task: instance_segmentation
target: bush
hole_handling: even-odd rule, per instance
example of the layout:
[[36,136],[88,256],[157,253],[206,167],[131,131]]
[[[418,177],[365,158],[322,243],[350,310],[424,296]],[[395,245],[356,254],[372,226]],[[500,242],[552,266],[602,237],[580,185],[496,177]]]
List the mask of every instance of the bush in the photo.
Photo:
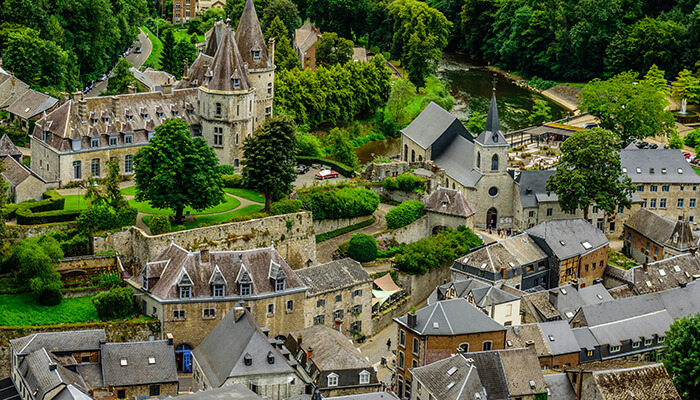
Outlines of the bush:
[[409,244],[401,248],[400,254],[395,255],[395,267],[401,271],[410,274],[424,274],[430,270],[446,263],[451,262],[457,258],[466,254],[469,250],[482,244],[482,241],[469,229],[461,225],[456,231],[449,229],[438,234]]
[[387,227],[390,229],[396,229],[410,224],[424,215],[424,204],[418,201],[405,201],[388,212],[385,217],[387,222]]
[[422,190],[428,180],[414,175],[410,173],[403,173],[395,178],[391,177],[385,178],[383,185],[386,190],[400,190],[408,193]]
[[375,218],[370,218],[366,220],[343,228],[342,228],[321,234],[316,236],[316,243],[319,243],[352,231],[371,225],[375,222]]
[[306,192],[301,192],[298,197],[301,201],[304,209],[312,212],[314,220],[346,218],[351,218],[373,214],[376,210],[379,204],[379,196],[371,190],[360,188],[345,187],[340,189],[334,188],[320,188]]
[[299,133],[297,136],[297,143],[299,150],[299,155],[307,157],[323,157],[323,150],[321,144],[319,140],[316,136],[306,133]]
[[542,91],[549,89],[556,85],[556,82],[543,79],[536,76],[534,76],[534,77],[529,80],[528,83],[529,86]]
[[272,215],[277,215],[293,213],[299,212],[302,206],[302,202],[300,200],[284,199],[271,204],[270,210]]
[[123,282],[121,278],[117,272],[105,272],[97,277],[97,281],[100,287],[109,287],[120,286]]
[[62,291],[58,288],[46,288],[40,292],[37,298],[39,303],[46,306],[54,306],[60,304],[62,300]]
[[669,144],[669,148],[674,149],[683,149],[684,145],[684,140],[675,132],[670,135]]
[[80,215],[81,211],[77,210],[63,210],[65,201],[65,198],[59,194],[55,190],[51,190],[44,193],[42,201],[28,201],[16,204],[8,205],[2,212],[8,220],[16,217],[18,225],[33,225],[72,221]]
[[92,234],[95,232],[112,230],[127,226],[134,225],[138,213],[137,209],[130,207],[125,207],[115,211],[110,205],[103,204],[101,205],[91,205],[81,213],[77,219],[77,222],[82,231]]
[[375,260],[377,257],[377,247],[375,238],[373,236],[362,233],[356,233],[351,238],[348,245],[347,255],[355,260],[359,262],[367,262]]
[[687,133],[684,139],[685,144],[690,147],[696,147],[697,144],[700,144],[700,129],[697,129],[688,133]]
[[225,174],[221,176],[223,186],[229,188],[245,188],[243,181],[242,175],[236,174]]
[[171,232],[172,228],[171,229],[171,225],[168,215],[155,215],[150,218],[149,225],[152,234],[157,235]]
[[348,177],[352,177],[354,174],[354,169],[351,167],[334,160],[329,159],[327,158],[313,157],[297,156],[297,163],[300,164],[310,165],[315,163],[330,166],[334,170],[344,176]]
[[133,291],[128,287],[114,287],[108,291],[97,294],[92,299],[94,305],[100,318],[104,320],[122,318],[133,314],[135,310],[133,295]]
[[217,168],[217,172],[221,175],[235,175],[236,171],[235,167],[228,165],[218,165]]

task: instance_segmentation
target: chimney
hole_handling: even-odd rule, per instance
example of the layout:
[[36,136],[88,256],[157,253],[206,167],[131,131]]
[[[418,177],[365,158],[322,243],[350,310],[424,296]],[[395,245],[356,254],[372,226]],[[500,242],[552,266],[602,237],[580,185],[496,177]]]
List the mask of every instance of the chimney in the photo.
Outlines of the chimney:
[[648,263],[649,262],[645,261],[642,266],[643,271],[646,273],[648,272]]
[[301,347],[302,341],[302,334],[298,334],[297,339],[297,347]]
[[78,91],[72,93],[72,97],[73,101],[77,103],[78,102],[83,99],[83,95],[82,92]]
[[409,327],[409,328],[414,329],[416,325],[417,321],[416,314],[412,312],[409,312],[407,316],[407,323]]
[[128,94],[133,94],[137,93],[137,89],[135,84],[134,83],[130,83],[132,84],[129,84],[127,90]]
[[184,59],[183,62],[184,64],[183,75],[181,79],[186,80],[188,80],[189,65],[188,64],[187,59]]
[[240,303],[234,307],[234,321],[238,321],[245,313],[245,309]]
[[49,371],[55,371],[57,367],[57,364],[54,362],[50,362],[49,365]]
[[555,307],[553,308],[557,308],[558,304],[558,293],[555,288],[555,290],[550,290],[549,293],[549,299],[550,303]]
[[111,103],[111,111],[113,114],[115,119],[119,118],[119,105],[120,101],[118,96],[112,96]]
[[210,256],[209,249],[206,247],[204,247],[200,249],[200,262],[206,264],[210,262]]
[[269,38],[268,43],[268,54],[271,66],[274,66],[274,62],[275,42],[275,38]]
[[171,95],[172,93],[172,85],[168,79],[168,82],[161,85],[161,91],[163,95]]
[[167,341],[168,345],[169,346],[173,346],[174,338],[172,333],[167,333],[166,336]]
[[62,105],[66,103],[70,98],[69,94],[65,92],[61,92],[60,95],[60,100],[59,105]]
[[501,271],[501,275],[503,280],[504,278],[504,281],[507,277],[507,273],[506,268],[502,268]]
[[307,362],[312,358],[313,352],[313,348],[311,347],[309,347],[307,353]]

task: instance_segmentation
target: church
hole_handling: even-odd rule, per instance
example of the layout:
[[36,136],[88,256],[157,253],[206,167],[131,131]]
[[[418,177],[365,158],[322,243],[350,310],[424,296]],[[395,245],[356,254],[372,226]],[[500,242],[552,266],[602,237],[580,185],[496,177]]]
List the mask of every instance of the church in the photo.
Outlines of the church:
[[237,30],[233,29],[229,24],[219,21],[207,34],[205,49],[190,66],[186,66],[182,81],[165,84],[159,92],[132,93],[113,96],[85,98],[79,91],[71,97],[64,93],[61,97],[60,107],[38,120],[31,135],[31,169],[53,186],[62,187],[71,182],[107,176],[106,161],[119,162],[121,174],[133,174],[133,155],[153,137],[156,128],[168,118],[180,118],[188,124],[193,137],[202,137],[213,149],[220,163],[240,167],[244,139],[251,135],[272,113],[274,90],[274,39],[265,42],[253,0],[247,0]]
[[519,187],[515,179],[515,171],[508,170],[507,165],[509,144],[501,132],[495,95],[495,91],[492,97],[484,130],[474,139],[458,119],[443,108],[432,102],[402,131],[401,150],[401,160],[409,163],[411,168],[421,168],[432,165],[433,169],[440,169],[444,172],[440,185],[459,191],[471,204],[475,205],[474,225],[481,228],[517,228],[519,223],[516,219],[518,207],[516,200],[519,195]]

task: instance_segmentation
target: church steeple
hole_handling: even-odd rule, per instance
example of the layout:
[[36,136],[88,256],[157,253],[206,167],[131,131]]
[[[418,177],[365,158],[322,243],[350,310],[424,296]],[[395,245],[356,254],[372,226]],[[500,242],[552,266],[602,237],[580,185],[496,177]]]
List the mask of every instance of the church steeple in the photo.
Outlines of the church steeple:
[[476,139],[476,141],[484,145],[507,145],[507,141],[501,132],[497,105],[495,93],[495,87],[493,91],[490,105],[484,130]]
[[244,62],[246,62],[251,70],[265,68],[267,68],[269,60],[267,52],[266,45],[253,0],[247,0],[236,31],[235,38]]

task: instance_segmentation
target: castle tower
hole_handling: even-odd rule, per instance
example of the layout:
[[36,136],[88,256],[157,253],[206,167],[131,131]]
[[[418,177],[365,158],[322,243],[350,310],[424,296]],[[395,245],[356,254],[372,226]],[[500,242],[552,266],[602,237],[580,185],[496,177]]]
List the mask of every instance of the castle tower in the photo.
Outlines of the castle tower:
[[507,153],[509,146],[501,131],[494,88],[485,126],[484,131],[474,140],[474,168],[482,174],[492,174],[503,173],[507,171]]
[[263,123],[266,118],[272,116],[272,112],[274,89],[274,41],[270,42],[267,48],[255,8],[253,0],[247,0],[236,31],[235,37],[243,62],[247,63],[250,82],[256,90],[255,103],[255,119],[254,124],[256,128]]

